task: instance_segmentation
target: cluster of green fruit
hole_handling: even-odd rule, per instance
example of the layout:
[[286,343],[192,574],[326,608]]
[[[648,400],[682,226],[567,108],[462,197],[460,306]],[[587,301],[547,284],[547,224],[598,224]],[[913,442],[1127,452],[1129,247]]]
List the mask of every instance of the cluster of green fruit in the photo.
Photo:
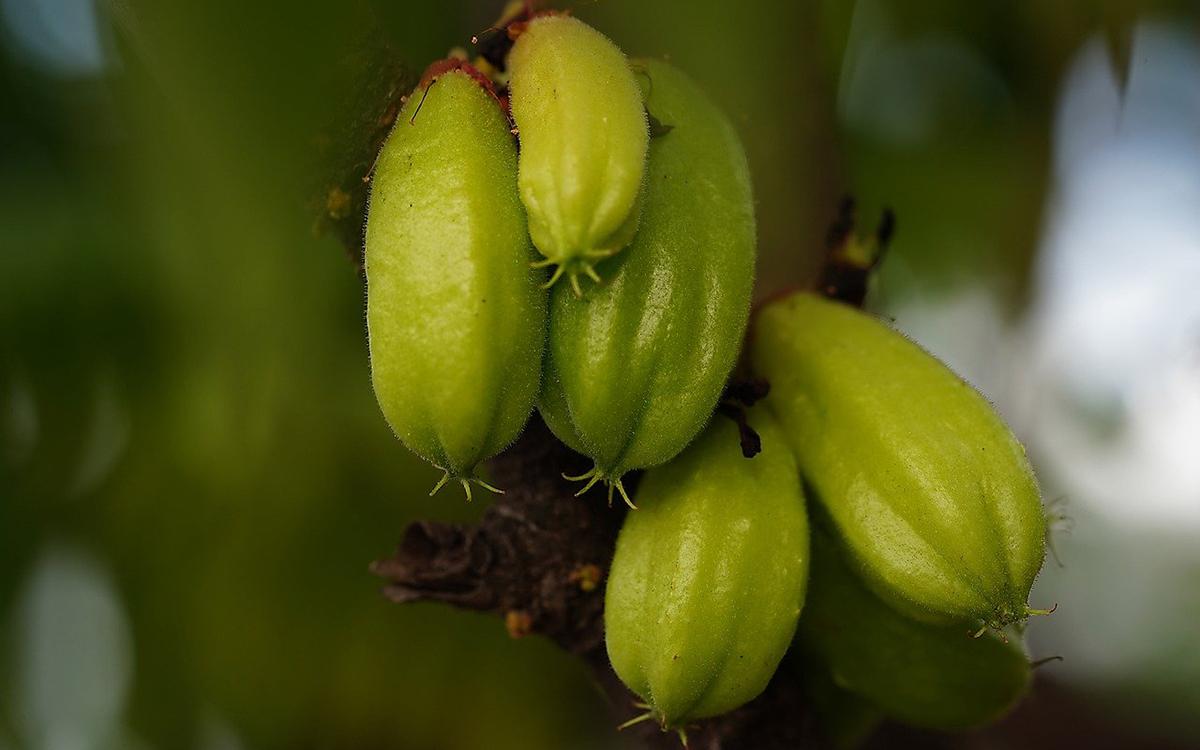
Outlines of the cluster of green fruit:
[[741,455],[733,422],[719,420],[677,458],[644,474],[636,497],[639,509],[625,520],[609,575],[605,613],[609,658],[620,677],[646,701],[647,713],[667,729],[730,710],[759,694],[790,647],[799,670],[824,672],[838,688],[863,699],[881,714],[919,726],[954,731],[983,725],[1003,715],[1027,689],[1031,668],[1020,642],[1029,593],[1043,562],[1045,523],[1037,486],[1023,449],[983,397],[934,358],[872,315],[810,293],[796,293],[767,304],[756,314],[748,355],[754,371],[770,379],[771,393],[748,417],[762,440],[762,453],[750,460]]
[[[740,352],[750,312],[755,250],[753,201],[745,156],[731,123],[683,73],[661,60],[627,59],[609,39],[569,15],[520,10],[501,27],[509,42],[499,64],[453,58],[432,66],[404,106],[376,164],[366,234],[367,307],[373,383],[384,414],[404,444],[462,485],[469,496],[478,465],[514,441],[535,407],[560,441],[594,461],[581,492],[602,480],[630,504],[608,577],[605,612],[607,648],[615,672],[645,701],[645,716],[672,730],[737,707],[762,691],[793,643],[798,662],[889,716],[918,725],[952,730],[986,723],[1005,712],[1027,688],[1030,666],[1018,640],[1031,587],[1043,561],[1045,524],[1036,483],[1021,446],[982,396],[932,357],[881,322],[850,306],[801,292],[759,310],[748,350],[748,366],[771,383],[770,395],[747,415],[763,449],[746,459],[733,421],[710,419]],[[645,468],[634,507],[620,477]]]
[[[680,72],[661,60],[628,60],[608,38],[571,16],[545,13],[507,26],[514,39],[506,64],[507,96],[499,95],[491,77],[464,61],[451,59],[433,66],[408,100],[376,163],[367,223],[365,257],[368,286],[368,322],[374,387],[384,413],[404,443],[470,491],[477,465],[515,440],[535,406],[562,442],[595,460],[585,487],[602,480],[625,496],[621,475],[674,458],[698,434],[709,418],[738,355],[749,312],[755,258],[755,229],[747,163],[734,130],[711,102]],[[601,284],[596,263],[605,258]]]

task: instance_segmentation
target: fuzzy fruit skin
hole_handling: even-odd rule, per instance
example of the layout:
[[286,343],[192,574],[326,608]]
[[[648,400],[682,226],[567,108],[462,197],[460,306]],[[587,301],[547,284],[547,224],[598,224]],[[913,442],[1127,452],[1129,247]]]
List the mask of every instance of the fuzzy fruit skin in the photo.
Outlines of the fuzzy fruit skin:
[[516,40],[509,56],[511,109],[521,142],[519,192],[528,212],[529,230],[536,248],[549,260],[575,274],[576,263],[590,264],[605,253],[615,252],[627,245],[637,228],[639,201],[649,138],[648,124],[639,88],[624,54],[604,35],[574,17],[556,14],[533,17]]
[[607,650],[614,670],[629,688],[642,697],[664,728],[679,728],[694,720],[727,712],[755,697],[766,685],[791,642],[803,602],[808,569],[808,522],[797,468],[780,430],[765,410],[759,409],[749,419],[762,438],[763,451],[752,459],[742,457],[737,427],[728,419],[717,419],[696,442],[672,462],[644,473],[637,495],[639,510],[629,512],[619,535],[607,585],[605,623]]
[[476,464],[512,443],[526,423],[539,387],[546,317],[546,294],[538,288],[544,274],[529,267],[535,255],[525,229],[525,217],[516,189],[517,155],[506,117],[493,97],[463,70],[456,70],[439,74],[425,93],[419,88],[406,102],[376,164],[366,230],[367,318],[374,390],[386,418],[405,445],[455,478],[471,478]]
[[766,401],[787,433],[805,478],[834,522],[837,532],[874,590],[907,615],[931,622],[977,619],[997,628],[1029,616],[1028,595],[1043,562],[1045,525],[1037,484],[1023,448],[984,397],[939,361],[874,316],[805,292],[779,299],[763,309],[755,319],[751,356],[756,373],[770,379],[772,388]]
[[733,127],[708,98],[679,70],[659,60],[636,61],[651,115],[674,128],[651,141],[644,208],[640,230],[630,247],[601,267],[607,283],[593,287],[582,301],[564,287],[552,289],[546,377],[539,407],[548,425],[565,444],[595,460],[598,475],[613,482],[628,470],[658,465],[673,458],[699,433],[710,416],[739,353],[749,313],[755,258],[755,225],[750,178],[744,153]]
[[833,539],[815,528],[812,538],[812,567],[806,605],[797,634],[798,660],[816,660],[829,670],[836,684],[868,700],[889,717],[911,725],[942,731],[962,731],[989,724],[1004,715],[1028,689],[1032,669],[1021,646],[1014,639],[1006,643],[991,631],[972,639],[970,622],[941,626],[922,623],[902,616],[873,594],[850,569]]

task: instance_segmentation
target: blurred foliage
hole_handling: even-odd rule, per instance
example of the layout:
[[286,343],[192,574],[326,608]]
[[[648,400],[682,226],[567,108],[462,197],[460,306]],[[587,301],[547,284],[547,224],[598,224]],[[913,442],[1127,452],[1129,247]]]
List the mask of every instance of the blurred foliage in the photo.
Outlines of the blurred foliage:
[[[480,511],[451,494],[426,498],[437,472],[402,450],[378,412],[369,384],[359,277],[334,242],[312,236],[303,193],[316,130],[339,100],[338,64],[369,24],[378,23],[417,69],[491,24],[500,2],[255,3],[189,0],[167,4],[118,0],[95,9],[102,58],[95,70],[55,68],[20,36],[20,16],[92,7],[87,3],[5,0],[0,37],[0,549],[0,742],[24,732],[18,681],[22,584],[48,549],[74,548],[109,567],[133,635],[133,678],[124,724],[151,747],[198,747],[225,726],[254,748],[503,748],[612,746],[614,740],[583,668],[539,639],[512,643],[498,620],[431,606],[396,607],[383,601],[365,565],[392,550],[406,522],[418,517],[468,520]],[[806,281],[815,267],[825,226],[842,191],[853,190],[869,213],[892,205],[900,227],[883,283],[902,290],[987,275],[1019,302],[1046,199],[1052,109],[1065,63],[1116,11],[1084,0],[963,3],[878,1],[863,9],[839,0],[754,3],[602,0],[575,9],[634,54],[667,55],[695,77],[737,121],[750,155],[759,205],[762,293]],[[1185,3],[1138,3],[1136,12],[1178,13]],[[78,19],[35,17],[46,29]]]

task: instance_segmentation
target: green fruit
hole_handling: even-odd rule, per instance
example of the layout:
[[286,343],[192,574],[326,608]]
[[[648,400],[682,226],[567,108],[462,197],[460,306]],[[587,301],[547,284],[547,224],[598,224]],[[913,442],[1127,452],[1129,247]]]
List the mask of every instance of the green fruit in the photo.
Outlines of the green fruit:
[[509,56],[511,109],[521,140],[519,180],[520,195],[528,212],[529,228],[534,244],[545,257],[544,265],[558,264],[549,284],[566,272],[577,294],[581,293],[577,276],[582,273],[599,280],[593,268],[595,261],[621,250],[632,238],[638,226],[638,206],[648,145],[648,124],[638,87],[625,56],[610,40],[586,24],[570,16],[555,14],[534,17],[519,34]]
[[751,353],[753,366],[772,386],[767,402],[784,427],[805,476],[870,585],[896,607],[915,618],[937,623],[976,618],[997,629],[1035,613],[1026,603],[1044,556],[1045,525],[1036,481],[1022,447],[987,401],[943,364],[878,319],[846,305],[801,292],[769,304],[756,318]]
[[750,181],[745,157],[734,129],[708,98],[676,68],[657,60],[636,61],[651,115],[672,129],[652,141],[648,160],[645,205],[640,230],[631,246],[604,266],[608,282],[592,289],[582,301],[561,287],[552,293],[546,379],[539,409],[556,435],[567,445],[595,460],[595,469],[585,477],[615,486],[626,471],[657,465],[673,458],[699,433],[710,416],[739,353],[748,315],[754,270],[755,226]]
[[808,524],[798,472],[780,429],[763,409],[749,419],[762,438],[762,452],[750,460],[742,456],[737,427],[728,419],[717,419],[694,444],[669,464],[645,472],[637,496],[641,509],[627,513],[609,574],[605,604],[605,628],[608,653],[617,676],[646,702],[651,716],[666,728],[679,728],[692,721],[730,711],[758,695],[768,683],[792,638],[803,602],[808,563]]
[[367,318],[374,390],[386,418],[405,445],[446,472],[442,482],[459,479],[469,495],[476,465],[511,443],[523,428],[538,392],[545,332],[546,294],[538,289],[541,273],[529,267],[533,254],[516,185],[517,152],[504,112],[468,67],[460,64],[441,64],[409,98],[379,156],[374,175],[366,232]]
[[1027,690],[1032,670],[1021,646],[990,631],[972,639],[970,623],[942,626],[925,624],[902,616],[869,591],[848,566],[832,539],[815,527],[812,537],[812,567],[806,604],[797,635],[802,660],[816,660],[829,670],[836,684],[869,700],[887,716],[912,725],[944,731],[960,731],[989,724],[1005,714]]

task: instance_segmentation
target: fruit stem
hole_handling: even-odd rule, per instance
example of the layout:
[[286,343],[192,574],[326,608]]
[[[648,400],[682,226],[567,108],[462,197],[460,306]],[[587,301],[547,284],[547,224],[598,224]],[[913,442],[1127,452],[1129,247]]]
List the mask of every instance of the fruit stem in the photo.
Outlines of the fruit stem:
[[880,262],[895,230],[895,215],[890,209],[885,208],[875,232],[865,237],[859,234],[854,217],[855,203],[853,198],[847,194],[840,204],[838,216],[831,225],[827,234],[827,256],[817,284],[817,291],[829,299],[834,299],[861,308],[865,299],[870,275]]

